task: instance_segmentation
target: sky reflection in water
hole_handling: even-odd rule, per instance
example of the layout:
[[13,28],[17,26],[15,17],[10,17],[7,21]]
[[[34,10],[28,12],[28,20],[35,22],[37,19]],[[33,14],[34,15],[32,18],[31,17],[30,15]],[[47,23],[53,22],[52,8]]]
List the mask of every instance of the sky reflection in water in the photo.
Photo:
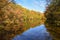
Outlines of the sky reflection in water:
[[45,25],[41,25],[34,28],[31,28],[23,33],[21,34],[23,35],[18,35],[13,38],[13,40],[52,40],[52,39],[47,31],[45,27]]

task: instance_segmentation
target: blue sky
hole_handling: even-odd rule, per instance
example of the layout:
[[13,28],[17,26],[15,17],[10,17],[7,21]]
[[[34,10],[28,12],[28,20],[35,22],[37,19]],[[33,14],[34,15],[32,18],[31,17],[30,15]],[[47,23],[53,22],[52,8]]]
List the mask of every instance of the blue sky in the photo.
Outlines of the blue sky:
[[45,10],[46,5],[46,1],[44,0],[15,0],[17,4],[18,4],[28,9],[37,11],[42,12],[46,11]]

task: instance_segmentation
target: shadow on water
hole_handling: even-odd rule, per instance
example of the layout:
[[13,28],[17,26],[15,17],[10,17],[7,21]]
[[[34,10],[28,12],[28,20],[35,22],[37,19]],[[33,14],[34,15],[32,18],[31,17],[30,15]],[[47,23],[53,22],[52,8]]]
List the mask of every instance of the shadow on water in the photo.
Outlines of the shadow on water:
[[44,24],[41,25],[34,28],[31,28],[23,33],[21,34],[23,35],[18,35],[13,38],[12,40],[52,40],[52,39],[48,32],[47,31],[47,30]]

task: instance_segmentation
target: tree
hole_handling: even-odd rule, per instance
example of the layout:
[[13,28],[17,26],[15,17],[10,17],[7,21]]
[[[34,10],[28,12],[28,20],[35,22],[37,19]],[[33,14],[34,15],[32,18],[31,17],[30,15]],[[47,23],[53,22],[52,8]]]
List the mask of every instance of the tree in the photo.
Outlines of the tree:
[[[0,3],[0,7],[1,5],[0,10],[0,33],[1,37],[0,35],[0,40],[12,40],[13,37],[17,35],[22,33],[28,29],[32,27],[34,27],[41,24],[40,19],[42,19],[42,17],[39,12],[31,11],[25,8],[22,7],[22,6],[12,3],[15,1],[13,0],[1,0]],[[1,3],[1,1],[2,1],[2,2]],[[39,13],[39,14],[38,15],[38,13]]]
[[54,40],[60,40],[60,31],[59,33],[60,29],[59,30],[60,26],[60,17],[59,19],[60,15],[59,17],[60,13],[60,0],[50,0],[50,3],[47,9],[46,8],[45,17],[47,18],[45,23],[47,28],[53,37]]

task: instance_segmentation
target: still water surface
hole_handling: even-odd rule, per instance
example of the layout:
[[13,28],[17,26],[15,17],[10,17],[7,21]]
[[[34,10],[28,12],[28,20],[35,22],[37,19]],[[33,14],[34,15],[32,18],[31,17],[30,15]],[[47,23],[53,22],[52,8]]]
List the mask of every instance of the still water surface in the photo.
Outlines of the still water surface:
[[13,38],[12,40],[52,40],[52,39],[48,32],[47,31],[47,30],[44,24],[40,25],[35,27],[36,28],[31,28],[23,33],[21,34],[23,35],[18,35]]

